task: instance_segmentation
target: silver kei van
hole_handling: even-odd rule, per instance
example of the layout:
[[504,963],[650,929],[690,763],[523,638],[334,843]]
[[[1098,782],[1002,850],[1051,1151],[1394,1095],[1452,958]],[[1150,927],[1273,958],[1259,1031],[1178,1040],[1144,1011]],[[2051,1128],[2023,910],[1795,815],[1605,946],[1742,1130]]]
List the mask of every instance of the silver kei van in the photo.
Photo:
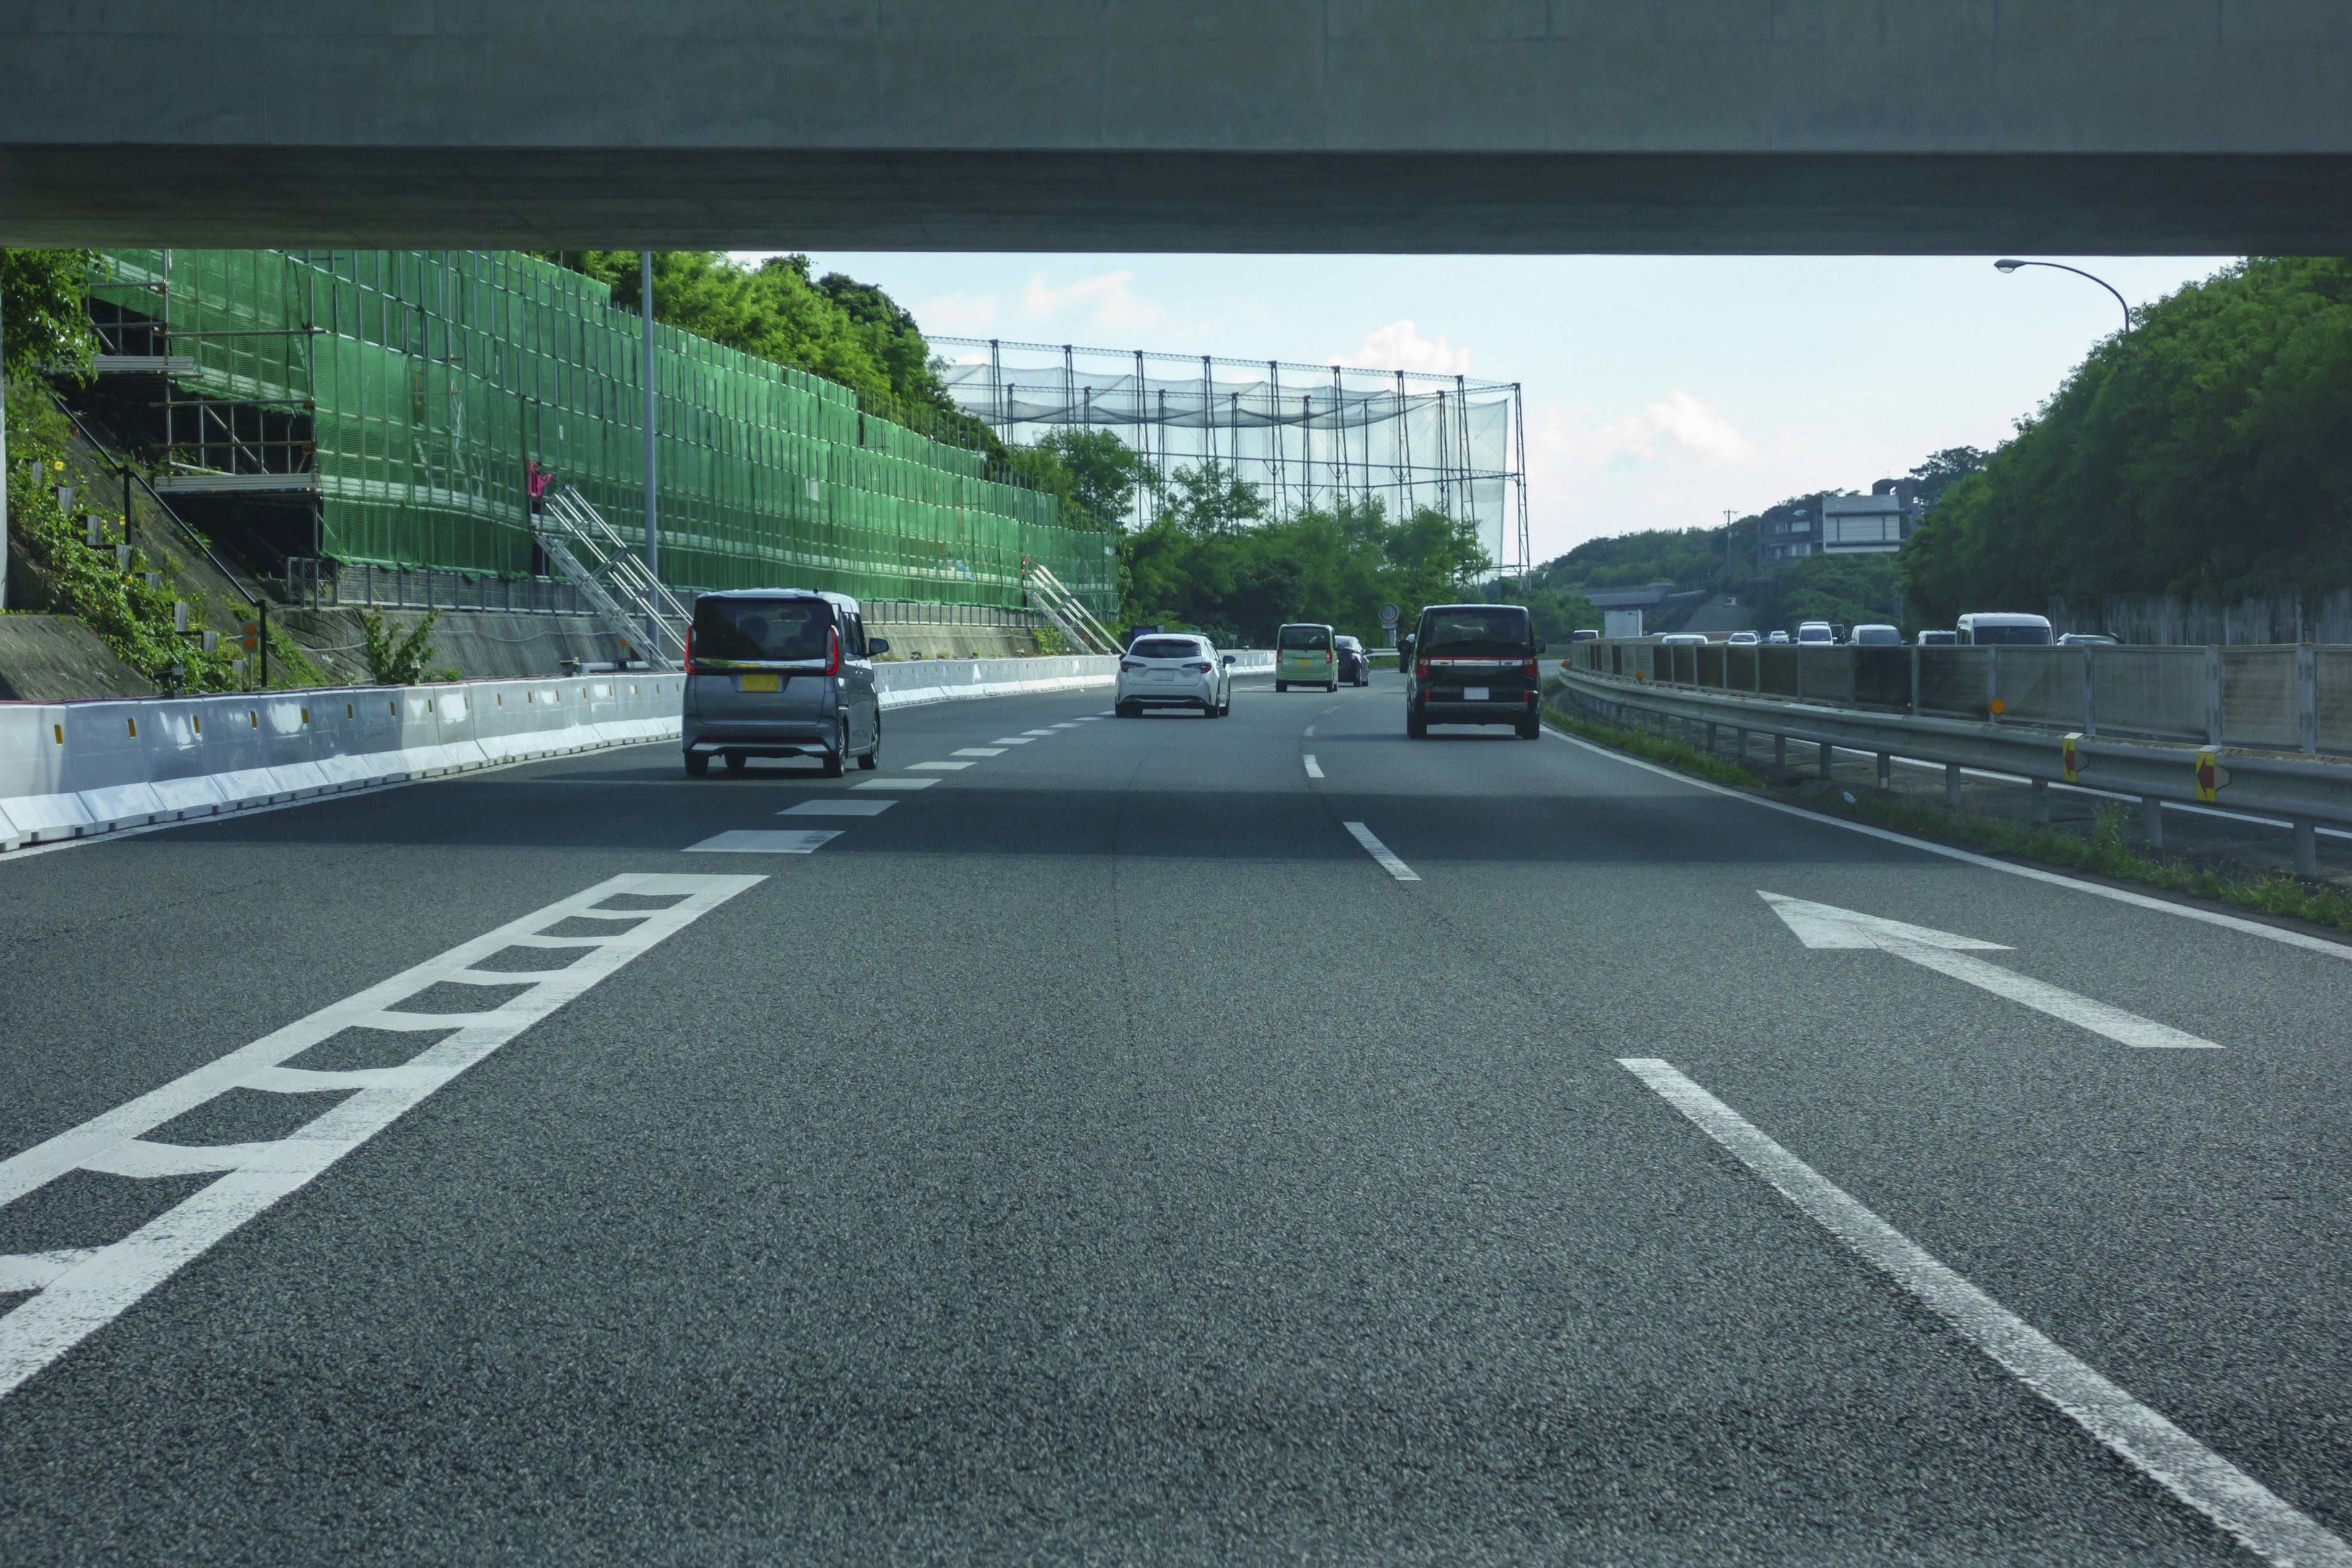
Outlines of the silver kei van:
[[866,770],[877,767],[881,731],[872,657],[888,650],[887,640],[866,637],[857,600],[830,592],[777,588],[710,593],[697,596],[686,651],[682,732],[684,764],[689,777],[705,777],[713,756],[722,757],[730,772],[741,772],[752,757],[816,757],[825,777],[839,777],[851,756]]

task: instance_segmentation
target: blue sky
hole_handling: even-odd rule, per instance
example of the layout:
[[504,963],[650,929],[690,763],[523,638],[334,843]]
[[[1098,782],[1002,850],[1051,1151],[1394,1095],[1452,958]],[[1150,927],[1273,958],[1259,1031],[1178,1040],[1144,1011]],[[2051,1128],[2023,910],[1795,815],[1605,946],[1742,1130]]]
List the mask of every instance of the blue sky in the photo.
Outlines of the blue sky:
[[[1440,371],[1524,384],[1528,412],[1531,532],[1538,562],[1585,539],[1638,529],[1720,523],[1725,508],[1749,511],[1805,489],[1854,488],[1905,471],[1940,447],[1997,445],[2121,319],[2113,298],[2088,281],[2043,268],[2000,276],[1985,258],[1370,257],[816,253],[814,264],[880,285],[914,312],[926,331],[1226,356]],[[2227,258],[2040,258],[2069,261],[2107,279],[2136,303],[2151,301],[2227,264]]]

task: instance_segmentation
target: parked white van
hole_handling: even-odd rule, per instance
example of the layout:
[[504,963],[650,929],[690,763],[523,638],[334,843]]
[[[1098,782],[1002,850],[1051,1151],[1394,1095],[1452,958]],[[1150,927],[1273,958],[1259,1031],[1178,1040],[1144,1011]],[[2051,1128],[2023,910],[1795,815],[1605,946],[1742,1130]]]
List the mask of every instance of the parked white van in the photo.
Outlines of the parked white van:
[[1957,642],[1963,646],[2002,645],[2050,646],[2054,642],[2052,623],[2043,616],[2019,613],[1973,613],[1961,615],[1957,621]]

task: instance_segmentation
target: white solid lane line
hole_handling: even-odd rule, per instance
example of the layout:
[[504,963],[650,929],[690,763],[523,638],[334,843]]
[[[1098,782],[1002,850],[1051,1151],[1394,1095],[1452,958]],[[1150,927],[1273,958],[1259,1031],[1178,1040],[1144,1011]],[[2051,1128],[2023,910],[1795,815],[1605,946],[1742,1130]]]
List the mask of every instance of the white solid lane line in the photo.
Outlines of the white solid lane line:
[[1306,774],[1314,779],[1322,779],[1325,775],[1314,754],[1306,754],[1303,758]]
[[[5,1395],[236,1229],[315,1177],[455,1077],[655,945],[763,879],[751,875],[700,876],[635,874],[619,876],[493,930],[0,1163],[0,1206],[79,1170],[145,1169],[170,1163],[188,1171],[219,1170],[222,1176],[120,1241],[92,1249],[0,1258],[11,1288],[41,1290],[0,1319],[0,1396]],[[346,1096],[282,1141],[205,1150],[144,1141],[146,1134],[223,1094],[237,1089],[268,1092],[340,1092]],[[346,1072],[287,1068],[280,1065],[348,1029],[436,1030],[453,1026],[456,1031],[398,1066]],[[441,983],[526,988],[491,1008],[457,1015],[404,1013],[400,1005]],[[560,970],[478,971],[474,966],[511,947],[578,950],[582,955]],[[617,896],[679,898],[667,909],[613,910],[598,907]],[[555,936],[541,933],[570,920],[610,923],[610,934]]]
[[1782,814],[1988,869],[2263,938],[2352,963],[2352,942],[2339,942],[2111,887],[2088,882],[2032,866],[2010,862],[1838,816],[1759,797],[1753,794],[1696,778],[1545,726],[1544,733],[1599,756],[1698,789]]
[[1941,1317],[1966,1339],[2115,1453],[2233,1536],[2249,1550],[2282,1568],[2352,1568],[2352,1547],[2059,1345],[1945,1265],[1663,1059],[1619,1058],[1622,1065],[1787,1199]]
[[777,813],[781,816],[878,816],[898,803],[893,799],[856,800],[842,799],[821,799],[802,802]]
[[859,790],[896,791],[919,790],[930,787],[941,781],[934,778],[882,778],[863,782],[850,787]]
[[1003,754],[1003,749],[992,747],[970,747],[959,749],[950,754],[957,757],[983,758],[994,757]]
[[839,830],[728,830],[688,847],[685,852],[726,853],[809,854],[840,835]]
[[1759,890],[1759,894],[1810,949],[1877,949],[2136,1048],[2221,1049],[2219,1044],[1980,960],[1963,956],[1960,950],[2011,951],[2005,946]]
[[970,761],[927,761],[909,764],[908,771],[922,771],[949,772],[967,769],[976,764]]
[[1392,878],[1401,882],[1418,882],[1420,878],[1360,822],[1348,822],[1343,825],[1349,833]]

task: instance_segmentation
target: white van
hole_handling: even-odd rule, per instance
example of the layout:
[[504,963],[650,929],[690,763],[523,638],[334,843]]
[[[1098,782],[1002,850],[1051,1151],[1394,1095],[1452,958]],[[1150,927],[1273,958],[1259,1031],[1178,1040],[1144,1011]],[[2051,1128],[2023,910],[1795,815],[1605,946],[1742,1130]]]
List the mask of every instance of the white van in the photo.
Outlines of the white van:
[[2043,616],[2019,613],[1973,613],[1961,615],[1957,621],[1957,642],[1962,646],[2007,645],[2049,646],[2054,642],[2052,623]]

